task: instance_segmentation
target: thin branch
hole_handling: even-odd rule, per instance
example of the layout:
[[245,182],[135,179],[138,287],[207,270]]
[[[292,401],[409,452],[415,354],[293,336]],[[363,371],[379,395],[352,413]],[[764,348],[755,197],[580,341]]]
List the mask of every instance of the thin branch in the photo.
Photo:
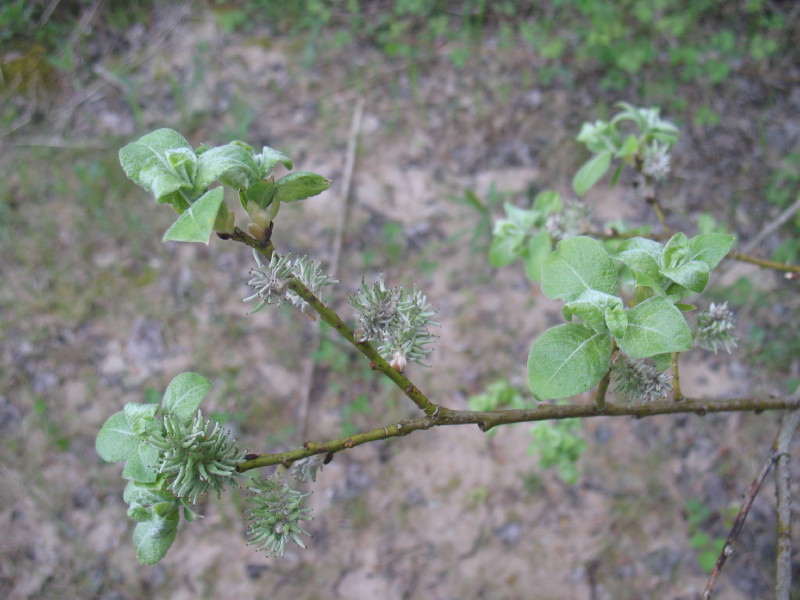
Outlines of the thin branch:
[[759,244],[793,216],[800,208],[800,196],[792,205],[785,210],[774,220],[766,226],[751,240],[747,244],[742,247],[742,254],[749,254],[754,249],[759,246]]
[[297,460],[317,454],[329,454],[370,442],[407,435],[411,432],[441,426],[475,424],[483,431],[505,424],[574,418],[607,417],[620,417],[627,416],[639,418],[665,414],[694,413],[702,416],[708,413],[776,410],[800,408],[800,397],[784,398],[772,397],[763,399],[747,398],[721,399],[686,398],[681,403],[665,402],[631,406],[608,404],[601,411],[593,404],[570,405],[543,404],[531,409],[484,411],[454,410],[431,404],[436,409],[433,414],[415,419],[399,421],[386,426],[342,438],[320,442],[307,442],[300,448],[287,452],[275,454],[262,454],[241,463],[238,467],[239,472],[279,464],[288,465]]
[[757,265],[763,268],[767,268],[782,272],[791,273],[800,273],[800,265],[792,265],[755,257],[747,254],[731,252],[726,256],[729,258]]
[[681,389],[679,365],[679,352],[673,352],[671,359],[671,368],[673,377],[672,382],[673,393],[672,395],[674,401],[680,401],[684,398]]
[[[766,477],[773,465],[788,448],[788,443],[798,423],[800,416],[800,411],[796,410],[785,416],[780,430],[758,474],[751,484],[745,497],[741,509],[737,515],[729,535],[721,551],[702,596],[702,600],[710,600],[716,583],[727,560],[735,552],[735,545],[753,502],[760,490]],[[795,394],[787,399],[790,403],[800,401],[800,395]]]
[[790,460],[789,447],[795,431],[800,423],[800,411],[794,411],[785,415],[782,424],[778,437],[776,453],[777,454],[776,471],[777,521],[776,566],[775,600],[790,600],[792,584],[791,552],[792,538],[791,518],[792,502],[790,484]]
[[[336,230],[334,236],[334,243],[332,255],[330,262],[330,272],[336,274],[339,270],[344,234],[348,220],[350,191],[355,162],[357,143],[360,132],[364,106],[364,99],[360,98],[354,110],[345,158],[344,173],[341,195],[341,206]],[[303,375],[298,413],[299,430],[301,438],[305,438],[308,424],[308,411],[316,366],[316,361],[312,354],[319,348],[320,340],[320,328],[316,327],[312,331],[312,337],[308,344],[310,349]]]

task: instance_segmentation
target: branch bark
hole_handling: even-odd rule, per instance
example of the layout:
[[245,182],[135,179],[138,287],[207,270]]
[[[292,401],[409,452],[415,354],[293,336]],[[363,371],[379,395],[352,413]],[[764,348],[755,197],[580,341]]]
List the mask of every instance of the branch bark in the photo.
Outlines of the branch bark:
[[800,408],[800,397],[757,399],[752,398],[718,399],[686,398],[680,403],[668,401],[646,405],[630,406],[607,404],[601,410],[594,404],[569,405],[543,404],[531,409],[483,411],[454,410],[432,404],[437,409],[432,415],[413,419],[400,421],[372,430],[337,439],[320,442],[306,442],[299,449],[275,454],[261,454],[243,462],[237,468],[238,472],[279,464],[289,467],[294,461],[314,455],[334,453],[370,442],[408,435],[413,432],[439,426],[475,424],[483,431],[487,431],[493,427],[505,424],[574,418],[607,417],[619,417],[628,416],[638,418],[665,414],[694,413],[702,416],[708,413],[722,412],[752,411],[759,413],[765,410],[792,409]]

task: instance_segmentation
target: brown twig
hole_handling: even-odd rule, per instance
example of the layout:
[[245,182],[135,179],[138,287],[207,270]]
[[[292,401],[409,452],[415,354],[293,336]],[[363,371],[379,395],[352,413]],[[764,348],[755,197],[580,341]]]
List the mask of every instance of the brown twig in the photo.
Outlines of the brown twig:
[[[348,141],[341,195],[341,207],[334,237],[334,243],[330,265],[330,270],[333,274],[338,272],[340,263],[344,234],[348,220],[350,191],[355,162],[357,143],[360,132],[364,106],[364,101],[362,97],[357,103],[354,111]],[[312,329],[312,338],[309,342],[309,346],[312,350],[306,363],[303,375],[298,412],[299,431],[302,439],[306,437],[308,422],[308,411],[316,366],[316,361],[313,357],[313,352],[319,348],[321,331],[318,326]]]
[[395,422],[386,426],[342,438],[320,442],[305,442],[301,448],[277,454],[262,454],[241,463],[237,468],[240,472],[277,464],[289,465],[297,460],[317,454],[334,453],[366,443],[407,435],[412,432],[442,426],[475,424],[484,432],[496,426],[506,424],[575,418],[608,417],[630,417],[641,418],[658,415],[685,413],[704,415],[708,413],[775,410],[800,408],[800,398],[773,398],[762,399],[747,398],[719,399],[685,398],[681,403],[665,402],[629,406],[625,405],[607,404],[602,411],[593,404],[544,404],[532,409],[523,409],[484,411],[454,410],[428,402],[430,407],[435,407],[433,413],[419,418]]
[[728,258],[757,265],[763,268],[767,268],[782,272],[791,273],[800,273],[800,265],[792,265],[764,259],[741,253],[730,252],[727,256]]
[[777,524],[775,596],[776,600],[790,600],[792,584],[791,549],[792,541],[791,520],[792,502],[790,484],[790,460],[789,447],[795,431],[800,423],[800,411],[794,411],[785,415],[779,432],[777,445],[776,478]]
[[[788,448],[787,431],[789,440],[797,425],[797,421],[800,411],[795,410],[785,416],[778,435],[772,445],[769,453],[756,477],[751,484],[745,497],[741,509],[737,515],[729,535],[713,569],[702,596],[702,600],[710,600],[716,583],[727,560],[735,552],[735,545],[753,502],[760,490],[766,477],[773,465]],[[800,396],[794,394],[794,400],[799,400]]]

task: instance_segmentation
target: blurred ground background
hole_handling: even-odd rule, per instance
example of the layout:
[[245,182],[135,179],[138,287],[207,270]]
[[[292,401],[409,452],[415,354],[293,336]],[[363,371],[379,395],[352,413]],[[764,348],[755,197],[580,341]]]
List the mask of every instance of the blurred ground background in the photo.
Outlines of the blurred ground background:
[[[94,452],[94,435],[109,415],[189,369],[215,382],[203,411],[224,422],[250,451],[271,452],[384,424],[414,414],[400,393],[375,378],[363,361],[325,330],[311,359],[307,352],[315,324],[286,306],[246,317],[248,249],[214,239],[210,245],[159,243],[173,216],[123,177],[117,149],[158,126],[175,128],[194,144],[241,140],[284,150],[299,168],[331,177],[332,191],[282,210],[273,238],[278,248],[330,261],[341,207],[345,157],[355,105],[364,103],[338,287],[330,301],[350,318],[345,295],[382,272],[390,285],[418,285],[439,310],[440,336],[430,370],[414,366],[409,374],[433,400],[458,409],[500,377],[523,390],[526,353],[537,334],[561,320],[559,309],[526,280],[519,264],[497,271],[486,260],[491,220],[502,216],[503,201],[527,207],[538,190],[554,187],[570,198],[570,177],[587,156],[574,138],[582,122],[610,116],[615,101],[657,106],[682,129],[664,195],[671,225],[692,235],[709,215],[746,242],[796,200],[800,183],[800,5],[792,1],[465,1],[421,0],[180,2],[7,1],[0,10],[0,144],[0,433],[0,596],[11,598],[427,598],[536,599],[698,598],[708,575],[702,553],[723,537],[777,430],[778,415],[685,416],[585,422],[580,481],[569,487],[528,453],[528,425],[505,428],[490,438],[473,427],[431,431],[338,454],[313,485],[310,549],[269,560],[245,544],[241,493],[206,501],[201,522],[183,525],[170,554],[155,568],[136,564],[119,465],[104,464]],[[684,392],[694,396],[785,394],[800,382],[797,284],[752,267],[728,265],[708,297],[729,300],[738,313],[741,343],[731,356],[692,351],[685,357]],[[720,598],[767,598],[771,589],[774,530],[772,491],[762,491],[719,588]],[[635,224],[655,221],[624,178],[616,189],[600,186],[586,196],[597,226],[623,218]],[[796,216],[762,243],[755,254],[796,263],[800,246]],[[303,386],[311,388],[305,439],[301,407]]]

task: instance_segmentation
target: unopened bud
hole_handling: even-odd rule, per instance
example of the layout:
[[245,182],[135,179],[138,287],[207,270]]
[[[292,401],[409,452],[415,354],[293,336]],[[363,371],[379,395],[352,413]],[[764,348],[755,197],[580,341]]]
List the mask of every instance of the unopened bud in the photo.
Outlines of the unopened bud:
[[406,357],[402,355],[398,352],[394,356],[391,362],[390,361],[390,366],[396,371],[400,373],[404,373],[407,366],[407,361]]

